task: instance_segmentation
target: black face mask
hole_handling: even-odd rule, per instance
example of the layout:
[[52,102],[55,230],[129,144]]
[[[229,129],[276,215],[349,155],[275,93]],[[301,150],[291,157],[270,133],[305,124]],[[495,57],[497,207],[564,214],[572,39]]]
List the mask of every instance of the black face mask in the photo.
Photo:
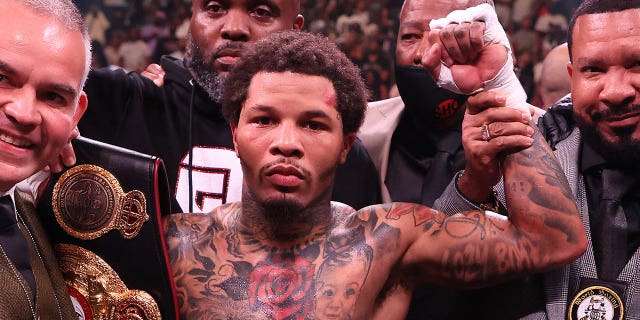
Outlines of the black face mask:
[[412,120],[414,126],[419,129],[433,132],[434,129],[446,128],[451,126],[460,122],[464,114],[463,106],[467,99],[467,96],[454,93],[438,86],[430,74],[420,66],[409,66],[395,65],[395,71],[396,81],[400,95],[405,105],[405,110],[403,117],[407,121],[407,117]]

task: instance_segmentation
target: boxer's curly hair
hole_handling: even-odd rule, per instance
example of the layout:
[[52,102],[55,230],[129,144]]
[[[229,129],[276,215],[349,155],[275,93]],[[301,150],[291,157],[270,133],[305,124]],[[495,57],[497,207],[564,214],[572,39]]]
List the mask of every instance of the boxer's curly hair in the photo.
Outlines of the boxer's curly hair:
[[224,83],[222,102],[222,114],[231,125],[237,125],[242,107],[247,98],[249,85],[254,76],[261,72],[290,72],[324,77],[331,81],[335,90],[337,98],[337,109],[342,119],[343,133],[347,134],[357,132],[363,120],[367,104],[368,92],[359,70],[335,44],[323,36],[301,31],[284,31],[269,36],[252,44],[239,60],[227,77]]

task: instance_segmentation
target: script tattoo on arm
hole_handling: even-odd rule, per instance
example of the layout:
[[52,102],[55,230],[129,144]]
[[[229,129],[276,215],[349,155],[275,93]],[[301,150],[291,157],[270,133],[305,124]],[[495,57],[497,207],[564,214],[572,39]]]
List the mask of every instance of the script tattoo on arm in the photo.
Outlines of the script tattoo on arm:
[[407,267],[414,273],[421,274],[422,280],[449,286],[474,287],[489,285],[528,273],[540,272],[559,267],[578,257],[586,248],[586,236],[568,183],[559,164],[540,133],[536,130],[532,147],[506,155],[502,163],[504,175],[506,203],[509,219],[492,212],[474,211],[459,213],[445,219],[425,208],[416,208],[411,212],[413,216],[425,216],[424,233],[410,248],[407,255],[413,257]]

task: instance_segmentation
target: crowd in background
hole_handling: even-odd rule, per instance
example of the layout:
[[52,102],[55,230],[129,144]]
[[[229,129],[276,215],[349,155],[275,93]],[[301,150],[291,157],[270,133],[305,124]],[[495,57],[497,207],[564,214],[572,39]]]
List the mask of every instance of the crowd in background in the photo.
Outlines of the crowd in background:
[[[183,58],[190,16],[190,0],[77,0],[81,9],[86,16],[94,46],[94,68],[107,66],[134,71],[143,71],[149,63],[158,62],[162,54]],[[361,70],[371,93],[370,100],[382,100],[396,95],[393,67],[398,16],[403,0],[303,0],[306,30],[324,34],[337,43]],[[511,40],[519,78],[532,104],[541,106],[537,86],[541,62],[549,51],[558,44],[565,42],[569,19],[579,0],[494,0],[499,18]]]

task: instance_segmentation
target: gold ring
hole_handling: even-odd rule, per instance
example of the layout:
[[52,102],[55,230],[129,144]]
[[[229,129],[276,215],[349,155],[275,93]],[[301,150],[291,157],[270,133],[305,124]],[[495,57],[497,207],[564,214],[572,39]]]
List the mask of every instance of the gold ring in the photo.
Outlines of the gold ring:
[[490,135],[488,124],[483,124],[481,128],[482,138],[483,140],[487,142],[490,140],[491,140],[491,133]]

